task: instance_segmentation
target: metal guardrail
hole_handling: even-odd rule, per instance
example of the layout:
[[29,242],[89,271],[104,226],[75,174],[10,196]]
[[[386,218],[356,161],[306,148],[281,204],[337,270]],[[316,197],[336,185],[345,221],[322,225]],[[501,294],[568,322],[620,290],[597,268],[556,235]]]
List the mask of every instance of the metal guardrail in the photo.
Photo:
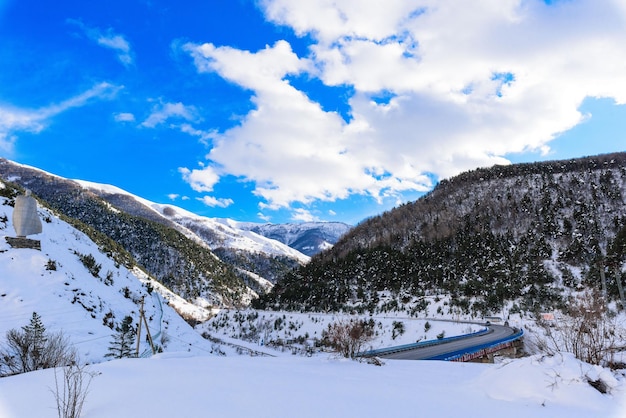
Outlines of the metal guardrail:
[[396,353],[404,351],[407,351],[419,348],[443,344],[450,342],[464,339],[487,334],[493,331],[488,328],[483,329],[473,333],[443,338],[435,340],[431,340],[384,348],[365,351],[355,355],[358,357],[372,357],[376,356]]
[[520,329],[519,331],[512,335],[495,341],[478,345],[463,349],[448,353],[427,358],[426,360],[436,360],[453,361],[461,358],[464,356],[474,354],[484,350],[487,352],[492,349],[498,349],[499,346],[515,341],[523,337],[524,333],[523,329]]

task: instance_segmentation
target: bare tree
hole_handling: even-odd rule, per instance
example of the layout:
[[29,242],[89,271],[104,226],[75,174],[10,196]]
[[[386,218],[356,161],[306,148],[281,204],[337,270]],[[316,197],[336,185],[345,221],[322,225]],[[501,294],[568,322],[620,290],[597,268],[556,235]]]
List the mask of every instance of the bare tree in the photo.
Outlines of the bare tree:
[[366,343],[372,340],[374,333],[373,324],[362,320],[358,320],[350,319],[349,321],[341,320],[328,325],[328,330],[324,331],[323,342],[334,349],[346,358],[354,358],[362,349]]
[[62,332],[52,333],[46,331],[38,315],[34,312],[30,324],[19,329],[12,329],[6,332],[6,343],[0,346],[0,376],[23,373],[35,370],[67,365],[74,361],[75,351]]
[[79,418],[82,412],[83,406],[92,380],[98,373],[91,371],[87,365],[79,365],[78,360],[63,368],[63,376],[60,380],[55,367],[55,387],[52,391],[56,401],[58,418]]
[[539,350],[552,354],[559,352],[571,352],[576,358],[591,364],[607,364],[613,362],[613,355],[624,348],[623,342],[626,335],[626,331],[617,320],[616,315],[608,310],[601,295],[598,291],[587,291],[571,299],[567,310],[561,318],[554,322],[538,321],[544,332],[544,337],[538,338],[537,344]]

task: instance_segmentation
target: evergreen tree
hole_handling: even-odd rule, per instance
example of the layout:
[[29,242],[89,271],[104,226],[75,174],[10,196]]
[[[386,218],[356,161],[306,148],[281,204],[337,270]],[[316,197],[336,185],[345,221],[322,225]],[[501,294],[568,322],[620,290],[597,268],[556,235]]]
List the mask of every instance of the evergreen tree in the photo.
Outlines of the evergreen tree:
[[21,329],[24,331],[25,339],[28,345],[30,354],[29,358],[30,366],[30,370],[36,370],[44,368],[46,362],[44,358],[45,348],[47,340],[46,330],[39,315],[33,311],[30,323]]
[[108,352],[104,357],[111,357],[119,359],[133,356],[132,349],[135,339],[136,332],[132,324],[133,320],[132,316],[127,316],[123,319],[121,324],[116,326],[115,331],[118,333],[113,336],[113,341],[109,347]]
[[68,341],[61,332],[51,333],[47,332],[39,315],[34,311],[30,323],[20,329],[12,329],[6,332],[6,342],[0,346],[0,376],[16,374],[42,369],[68,365],[76,361],[76,353]]

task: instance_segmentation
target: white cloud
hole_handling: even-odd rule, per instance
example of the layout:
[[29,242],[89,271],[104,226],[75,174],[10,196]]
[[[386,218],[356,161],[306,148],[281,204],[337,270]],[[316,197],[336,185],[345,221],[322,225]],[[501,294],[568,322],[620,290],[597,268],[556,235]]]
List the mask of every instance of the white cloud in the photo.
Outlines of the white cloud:
[[53,117],[71,108],[80,107],[85,105],[96,99],[109,99],[115,96],[122,87],[103,82],[82,93],[58,103],[53,104],[37,109],[23,109],[7,106],[0,106],[0,148],[9,153],[13,153],[13,146],[16,140],[16,133],[20,131],[38,133],[44,129]]
[[168,196],[169,199],[174,201],[175,200],[179,198],[180,196],[180,195],[175,193],[171,193],[172,194],[168,194],[167,198]]
[[269,222],[271,220],[271,216],[263,214],[264,213],[260,212],[258,214],[257,212],[257,217],[265,222]]
[[[0,153],[8,155],[12,155],[14,151],[14,145],[17,137],[4,132],[0,132]],[[2,116],[0,113],[0,119]]]
[[210,196],[204,196],[200,198],[197,199],[202,202],[206,205],[210,207],[218,207],[225,208],[233,204],[235,202],[231,199],[217,198]]
[[[607,97],[626,104],[626,10],[617,0],[601,2],[586,0],[548,5],[536,0],[480,0],[472,3],[449,0],[391,0],[387,2],[356,0],[265,0],[261,3],[268,20],[292,27],[298,34],[310,34],[316,41],[309,57],[298,57],[284,40],[256,52],[206,45],[185,45],[200,72],[212,72],[253,92],[254,109],[243,118],[241,124],[222,133],[213,133],[207,168],[193,171],[192,186],[212,189],[222,175],[234,175],[255,182],[255,193],[265,201],[260,208],[275,209],[293,204],[345,198],[352,194],[366,194],[378,199],[431,187],[428,172],[444,178],[478,166],[507,163],[506,154],[528,151],[549,152],[549,142],[585,119],[578,109],[586,97]],[[326,111],[287,81],[287,76],[300,74],[319,78],[324,84],[350,86],[355,91],[349,102],[351,119],[347,122],[336,113]],[[373,98],[383,93],[392,98],[386,103],[377,103]]]
[[133,62],[133,58],[131,54],[131,50],[130,45],[126,39],[121,35],[116,35],[109,29],[106,34],[101,34],[96,40],[98,44],[104,47],[112,49],[117,52],[117,57],[121,63],[125,66],[130,66]]
[[82,21],[73,19],[68,19],[67,22],[74,25],[78,26],[88,38],[105,48],[113,50],[117,55],[118,60],[126,67],[132,65],[134,61],[132,49],[130,44],[123,35],[117,34],[110,28],[104,30],[86,25]]
[[151,113],[141,124],[143,127],[152,128],[164,123],[170,119],[175,119],[189,121],[193,121],[197,119],[197,112],[193,106],[187,106],[179,102],[177,103],[160,103],[154,106]]
[[268,19],[282,25],[290,26],[299,34],[313,33],[316,38],[325,43],[331,43],[342,37],[366,38],[379,41],[396,35],[400,26],[412,14],[420,10],[424,2],[412,0],[386,0],[384,5],[378,1],[354,0],[337,1],[333,0],[300,0],[296,3],[290,0],[261,0],[262,6]]
[[203,144],[208,145],[210,140],[216,135],[216,130],[205,131],[194,127],[192,123],[202,122],[202,118],[199,116],[200,112],[193,106],[186,105],[180,102],[174,103],[165,103],[161,102],[153,106],[150,115],[139,125],[145,128],[156,128],[157,126],[164,125],[169,129],[173,129],[197,138]]
[[212,192],[214,186],[219,180],[219,174],[211,167],[204,167],[206,168],[189,170],[188,168],[179,168],[179,171],[182,175],[184,180],[189,183],[193,190],[200,192]]
[[293,210],[291,218],[294,221],[309,222],[320,221],[318,220],[320,219],[315,216],[308,210],[302,208],[298,208]]
[[208,146],[208,141],[216,135],[216,131],[212,130],[213,131],[208,132],[194,128],[191,124],[187,123],[182,123],[179,127],[180,131],[196,137],[203,143]]
[[277,41],[273,47],[268,46],[264,49],[254,53],[227,47],[216,47],[212,44],[208,43],[202,45],[186,44],[182,48],[191,54],[199,71],[206,72],[216,72],[226,79],[252,90],[273,92],[276,88],[280,90],[285,83],[282,79],[288,74],[299,74],[310,66],[309,60],[302,60],[292,51],[290,45],[285,41]]
[[134,122],[135,118],[134,114],[130,113],[121,112],[119,113],[114,114],[114,117],[115,121],[120,122]]

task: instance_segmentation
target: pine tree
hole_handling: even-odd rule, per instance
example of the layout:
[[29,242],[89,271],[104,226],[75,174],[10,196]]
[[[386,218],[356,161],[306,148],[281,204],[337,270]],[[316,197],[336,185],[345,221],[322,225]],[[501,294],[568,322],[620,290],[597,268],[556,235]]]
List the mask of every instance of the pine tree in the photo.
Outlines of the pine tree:
[[33,311],[30,323],[22,328],[24,332],[25,340],[28,344],[30,355],[28,359],[30,365],[28,366],[30,370],[36,370],[46,368],[45,351],[46,344],[48,340],[45,327],[42,322],[41,317],[35,312]]
[[0,346],[0,376],[23,373],[35,370],[67,365],[76,361],[76,352],[62,332],[51,333],[47,332],[39,315],[34,311],[30,323],[20,329],[12,329],[6,332],[6,343]]
[[132,323],[134,319],[130,316],[126,316],[120,325],[116,326],[115,331],[118,333],[113,336],[113,341],[109,347],[108,352],[104,357],[111,357],[119,359],[133,356],[132,349],[135,339],[136,332]]

